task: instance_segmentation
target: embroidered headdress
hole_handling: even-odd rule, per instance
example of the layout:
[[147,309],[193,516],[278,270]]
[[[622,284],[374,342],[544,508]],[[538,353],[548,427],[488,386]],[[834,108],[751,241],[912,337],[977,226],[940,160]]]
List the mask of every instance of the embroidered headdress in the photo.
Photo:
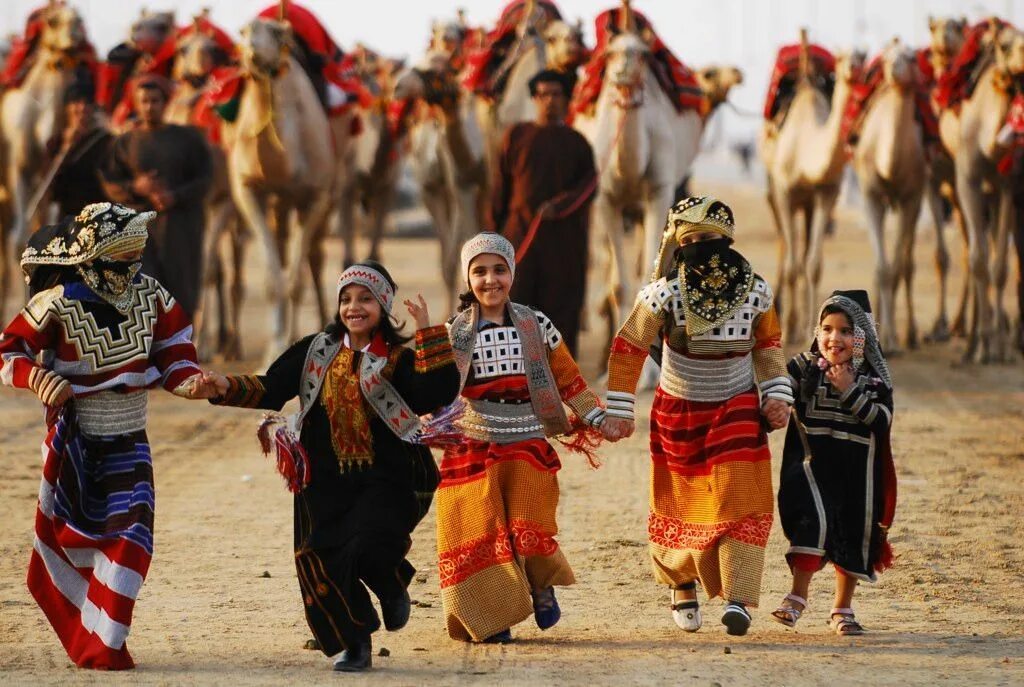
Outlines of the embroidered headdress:
[[[824,317],[825,309],[831,306],[838,308],[847,316],[854,328],[854,339],[853,364],[855,370],[862,371],[866,360],[872,373],[879,377],[886,387],[892,388],[893,384],[891,374],[880,345],[876,327],[871,311],[870,301],[867,292],[863,290],[836,290],[825,300],[819,311],[818,322]],[[811,344],[811,352],[819,353],[818,340],[818,327],[815,327],[815,340]]]
[[26,282],[35,287],[43,286],[49,275],[55,275],[63,268],[73,269],[94,292],[122,312],[126,312],[134,298],[133,280],[141,267],[141,260],[127,262],[112,260],[110,256],[141,251],[148,237],[148,224],[156,215],[155,211],[140,212],[122,205],[104,202],[86,205],[76,217],[41,229],[31,236],[21,258],[20,264],[26,276]]
[[511,242],[503,236],[494,232],[481,232],[467,241],[462,247],[461,256],[464,278],[468,281],[470,264],[475,257],[484,254],[497,254],[505,260],[514,280],[515,272],[515,250]]
[[733,212],[726,204],[710,196],[688,197],[678,202],[669,210],[667,220],[667,228],[672,230],[677,242],[681,242],[686,235],[701,232],[712,232],[729,239],[733,240],[735,228]]
[[365,264],[356,264],[346,269],[341,275],[338,281],[337,292],[339,297],[344,288],[352,284],[357,284],[366,287],[374,296],[386,314],[390,315],[395,296],[395,292],[389,280],[379,271]]

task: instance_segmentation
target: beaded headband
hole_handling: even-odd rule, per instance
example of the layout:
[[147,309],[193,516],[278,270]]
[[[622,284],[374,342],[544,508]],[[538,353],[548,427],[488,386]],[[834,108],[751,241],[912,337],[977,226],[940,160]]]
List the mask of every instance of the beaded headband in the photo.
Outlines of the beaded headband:
[[673,231],[677,242],[687,235],[695,233],[709,231],[731,240],[734,238],[735,225],[732,211],[726,204],[710,196],[688,197],[677,203],[669,210],[667,218],[667,228]]
[[366,265],[353,265],[344,271],[339,278],[337,286],[337,293],[339,298],[343,289],[352,284],[362,285],[370,291],[378,301],[386,313],[390,316],[395,293],[390,283],[382,273]]
[[492,232],[481,232],[467,241],[463,246],[461,252],[461,259],[464,277],[468,283],[470,264],[475,257],[484,254],[497,254],[505,260],[514,280],[516,263],[515,256],[515,250],[511,243],[502,235]]

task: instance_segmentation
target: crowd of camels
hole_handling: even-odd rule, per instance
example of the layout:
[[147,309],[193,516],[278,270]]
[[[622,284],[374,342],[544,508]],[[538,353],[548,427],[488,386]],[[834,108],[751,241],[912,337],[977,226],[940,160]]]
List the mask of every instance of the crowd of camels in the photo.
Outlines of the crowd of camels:
[[[204,351],[239,356],[238,337],[246,237],[254,234],[261,242],[270,279],[271,327],[270,356],[296,337],[298,306],[311,280],[321,315],[329,314],[320,278],[324,265],[323,240],[333,226],[343,239],[343,260],[356,261],[357,226],[367,231],[375,258],[403,165],[411,169],[441,243],[441,271],[453,306],[458,288],[457,246],[481,227],[489,177],[504,129],[535,116],[526,83],[543,66],[574,73],[588,57],[580,28],[551,13],[552,3],[523,0],[514,41],[499,63],[501,91],[484,95],[461,86],[467,28],[462,17],[430,26],[424,53],[410,68],[360,47],[354,50],[356,75],[371,97],[328,112],[294,53],[295,43],[281,3],[280,18],[261,16],[240,27],[232,65],[242,81],[236,118],[221,125],[213,150],[216,174],[207,200],[205,294],[195,321]],[[919,82],[915,52],[895,41],[881,53],[885,82],[867,104],[851,156],[841,127],[845,106],[861,70],[863,57],[847,53],[836,60],[831,94],[820,88],[803,53],[785,115],[766,121],[760,149],[768,175],[768,195],[778,229],[780,266],[776,282],[788,337],[799,339],[817,302],[825,236],[848,158],[858,176],[877,259],[875,294],[885,346],[918,344],[912,295],[914,233],[923,200],[938,231],[939,316],[928,335],[941,341],[954,333],[969,334],[967,357],[978,362],[1007,359],[1012,347],[1011,327],[1003,302],[1015,216],[1010,179],[995,168],[1005,150],[1000,133],[1024,69],[1024,33],[994,21],[972,93],[957,109],[938,111],[942,148],[927,149],[913,102]],[[599,172],[591,225],[610,247],[609,316],[618,319],[657,255],[666,212],[691,170],[708,119],[743,77],[736,67],[711,66],[693,71],[708,104],[700,110],[678,110],[651,71],[651,33],[640,28],[627,0],[618,8],[615,35],[604,45],[604,85],[596,102],[571,122],[591,143]],[[44,145],[62,126],[61,98],[87,34],[78,11],[59,0],[47,5],[33,63],[21,84],[3,93],[0,110],[3,163],[3,254],[0,258],[0,304],[7,304],[18,255],[30,229],[42,220],[30,197],[45,179]],[[209,86],[215,40],[205,15],[178,41],[173,71],[176,89],[168,110],[168,121],[190,124],[196,101]],[[944,233],[945,204],[964,236],[965,286],[952,320],[947,319],[946,279],[950,262]],[[948,68],[960,50],[966,28],[962,20],[931,20],[930,60],[936,73]],[[176,36],[173,13],[144,12],[130,28],[129,41],[144,32]],[[894,311],[899,286],[904,288],[908,311],[902,341],[897,341]],[[888,254],[882,225],[888,211],[899,219],[895,255]],[[640,256],[627,237],[630,224],[639,229]]]

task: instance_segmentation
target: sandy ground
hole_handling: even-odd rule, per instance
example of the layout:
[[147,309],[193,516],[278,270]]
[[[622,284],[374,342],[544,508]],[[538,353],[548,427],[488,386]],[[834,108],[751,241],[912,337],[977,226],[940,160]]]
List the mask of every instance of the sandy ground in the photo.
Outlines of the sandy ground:
[[[761,607],[747,638],[728,637],[719,623],[720,600],[705,606],[705,628],[693,636],[677,630],[670,617],[667,591],[652,582],[645,548],[648,466],[645,432],[603,451],[604,467],[592,472],[581,457],[564,456],[560,540],[577,573],[579,585],[559,592],[564,618],[556,628],[544,633],[526,623],[515,629],[517,643],[507,646],[471,646],[448,640],[441,622],[432,513],[416,533],[410,558],[420,571],[410,591],[418,604],[405,631],[375,636],[375,647],[390,650],[367,676],[332,675],[322,654],[301,649],[308,636],[292,565],[290,497],[255,441],[258,413],[180,400],[165,393],[152,394],[150,428],[156,464],[157,507],[155,559],[138,603],[129,645],[140,668],[128,675],[102,675],[74,669],[24,585],[39,476],[39,444],[43,435],[41,411],[30,393],[1,389],[0,406],[6,429],[0,437],[4,476],[0,485],[0,684],[297,684],[325,680],[385,684],[460,683],[537,683],[749,685],[846,684],[1012,685],[1024,683],[1024,605],[1020,593],[1024,500],[1024,363],[968,369],[953,365],[963,343],[926,347],[892,361],[897,386],[894,446],[902,490],[893,537],[899,562],[877,585],[860,588],[855,605],[870,633],[855,639],[835,637],[826,626],[833,581],[824,574],[813,584],[810,608],[794,632],[768,620],[768,613],[788,589],[782,534],[777,523],[769,544]],[[872,258],[858,213],[842,209],[838,234],[826,244],[825,288],[864,286],[871,279]],[[437,321],[442,318],[436,242],[420,239],[386,242],[384,256],[401,284],[400,295],[424,291]],[[760,271],[773,280],[775,255],[770,222],[757,190],[710,186],[733,203],[740,224],[739,245]],[[266,330],[258,275],[262,261],[255,249],[246,325],[250,358],[256,359]],[[935,312],[930,230],[924,230],[919,251],[918,314],[924,330]],[[583,366],[595,378],[604,338],[594,333],[584,340]],[[777,461],[783,435],[774,433],[771,446]],[[651,399],[647,394],[639,405],[645,415]]]

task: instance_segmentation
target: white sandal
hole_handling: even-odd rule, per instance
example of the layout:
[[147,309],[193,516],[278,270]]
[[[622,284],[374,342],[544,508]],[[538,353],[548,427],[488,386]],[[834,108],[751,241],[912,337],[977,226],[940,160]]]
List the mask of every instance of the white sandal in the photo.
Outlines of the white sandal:
[[837,635],[844,636],[855,636],[864,634],[864,629],[856,619],[852,608],[832,608],[830,615],[830,626]]
[[[790,605],[781,605],[774,611],[771,614],[772,619],[779,623],[791,628],[795,626],[808,605],[807,599],[791,593],[787,593],[783,600],[783,604],[787,601],[791,602]],[[801,608],[797,608],[791,603],[797,603],[801,605]]]
[[673,618],[678,627],[688,632],[696,632],[702,627],[702,616],[700,610],[698,599],[688,599],[677,602],[674,595],[675,589],[670,591],[672,604],[671,607]]

